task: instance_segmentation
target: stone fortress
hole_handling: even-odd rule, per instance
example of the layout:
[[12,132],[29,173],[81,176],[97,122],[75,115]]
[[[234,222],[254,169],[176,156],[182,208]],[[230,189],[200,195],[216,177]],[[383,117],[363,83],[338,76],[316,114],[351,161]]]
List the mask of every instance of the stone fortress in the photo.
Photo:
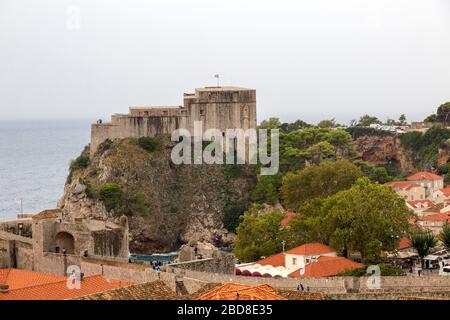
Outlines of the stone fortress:
[[257,121],[256,110],[256,90],[236,87],[207,87],[195,89],[195,93],[184,93],[184,106],[131,107],[128,114],[113,114],[110,123],[101,123],[93,124],[91,130],[90,155],[93,156],[101,143],[108,139],[113,140],[115,139],[149,137],[159,134],[170,134],[177,129],[186,129],[194,133],[194,121],[203,121],[203,131],[210,129],[218,129],[224,132],[228,129],[243,129],[256,128]]
[[31,217],[10,221],[0,222],[0,268],[12,268],[30,270],[53,274],[64,275],[69,266],[81,266],[81,259],[104,260],[119,262],[127,262],[129,257],[128,240],[128,219],[123,215],[116,223],[105,221],[63,217],[61,210],[57,209],[44,211]]

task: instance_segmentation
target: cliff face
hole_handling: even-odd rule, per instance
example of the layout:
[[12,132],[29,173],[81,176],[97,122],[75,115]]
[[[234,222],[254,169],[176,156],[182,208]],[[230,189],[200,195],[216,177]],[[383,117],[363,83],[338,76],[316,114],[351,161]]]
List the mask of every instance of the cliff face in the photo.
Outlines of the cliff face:
[[364,135],[366,136],[361,136],[354,140],[353,146],[358,153],[358,156],[363,160],[373,165],[387,167],[391,174],[393,173],[406,175],[416,171],[412,159],[411,151],[407,150],[403,148],[399,138],[395,136],[385,135],[380,136],[372,135]]
[[100,191],[105,184],[114,183],[120,186],[123,191],[121,212],[129,216],[130,234],[130,251],[137,253],[174,250],[184,243],[195,241],[210,241],[218,236],[225,242],[230,242],[234,236],[224,228],[222,221],[225,208],[232,205],[248,203],[250,194],[256,181],[254,168],[249,166],[240,166],[237,173],[232,167],[223,165],[175,165],[171,162],[170,155],[172,144],[166,137],[159,137],[157,150],[150,152],[140,147],[135,139],[124,139],[109,144],[106,148],[102,147],[91,159],[90,164],[85,168],[74,172],[70,182],[66,185],[64,194],[59,204],[65,215],[73,217],[115,220],[118,215],[118,210],[107,210],[101,198]]

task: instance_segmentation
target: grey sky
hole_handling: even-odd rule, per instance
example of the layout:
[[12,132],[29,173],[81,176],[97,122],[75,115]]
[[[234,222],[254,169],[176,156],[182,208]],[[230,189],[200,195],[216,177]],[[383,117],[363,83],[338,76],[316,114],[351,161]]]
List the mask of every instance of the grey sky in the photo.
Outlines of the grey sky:
[[[374,114],[384,119],[406,113],[409,119],[420,119],[434,111],[439,104],[450,100],[450,0],[323,0],[305,1],[195,0],[103,0],[70,1],[66,0],[0,0],[0,119],[23,118],[103,118],[115,112],[126,112],[129,105],[182,104],[182,93],[192,91],[195,87],[215,84],[214,73],[220,73],[223,83],[257,89],[259,121],[271,115],[287,120],[302,119],[309,121],[333,117],[346,122],[365,113]],[[80,9],[80,29],[73,18]]]

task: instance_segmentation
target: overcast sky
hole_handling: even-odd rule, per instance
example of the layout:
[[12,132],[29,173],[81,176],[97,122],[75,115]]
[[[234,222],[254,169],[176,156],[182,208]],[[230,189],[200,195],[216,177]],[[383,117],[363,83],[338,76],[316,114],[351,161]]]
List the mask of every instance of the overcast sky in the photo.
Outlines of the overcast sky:
[[367,112],[383,119],[396,118],[403,112],[410,119],[419,120],[433,112],[439,104],[450,100],[450,0],[310,0],[306,1],[194,0],[84,0],[0,0],[0,119],[25,118],[104,118],[113,113],[125,113],[130,105],[182,105],[182,94],[195,88],[215,84],[214,74],[221,74],[221,84],[249,87],[257,90],[258,120],[274,115],[286,120],[302,119],[313,122],[321,119],[335,117],[344,123]]

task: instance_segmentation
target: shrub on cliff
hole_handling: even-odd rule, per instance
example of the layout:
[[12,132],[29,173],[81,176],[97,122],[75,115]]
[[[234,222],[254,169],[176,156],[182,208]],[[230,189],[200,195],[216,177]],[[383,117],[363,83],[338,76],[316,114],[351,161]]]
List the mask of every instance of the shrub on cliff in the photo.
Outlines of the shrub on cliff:
[[108,211],[115,210],[116,213],[120,213],[122,209],[121,207],[124,193],[122,189],[118,184],[114,183],[107,183],[100,188],[99,194],[99,198],[103,203]]
[[235,232],[236,229],[239,224],[240,218],[241,216],[245,211],[248,207],[247,205],[230,205],[232,206],[227,206],[224,210],[223,223],[225,228],[230,231]]
[[158,145],[156,140],[154,138],[150,137],[142,137],[138,139],[138,143],[140,147],[149,152],[152,152],[156,150],[157,146]]
[[80,155],[76,159],[71,162],[69,169],[69,173],[66,184],[67,183],[71,183],[74,172],[80,170],[84,169],[88,167],[90,163],[89,151],[89,147],[87,146],[86,146]]

